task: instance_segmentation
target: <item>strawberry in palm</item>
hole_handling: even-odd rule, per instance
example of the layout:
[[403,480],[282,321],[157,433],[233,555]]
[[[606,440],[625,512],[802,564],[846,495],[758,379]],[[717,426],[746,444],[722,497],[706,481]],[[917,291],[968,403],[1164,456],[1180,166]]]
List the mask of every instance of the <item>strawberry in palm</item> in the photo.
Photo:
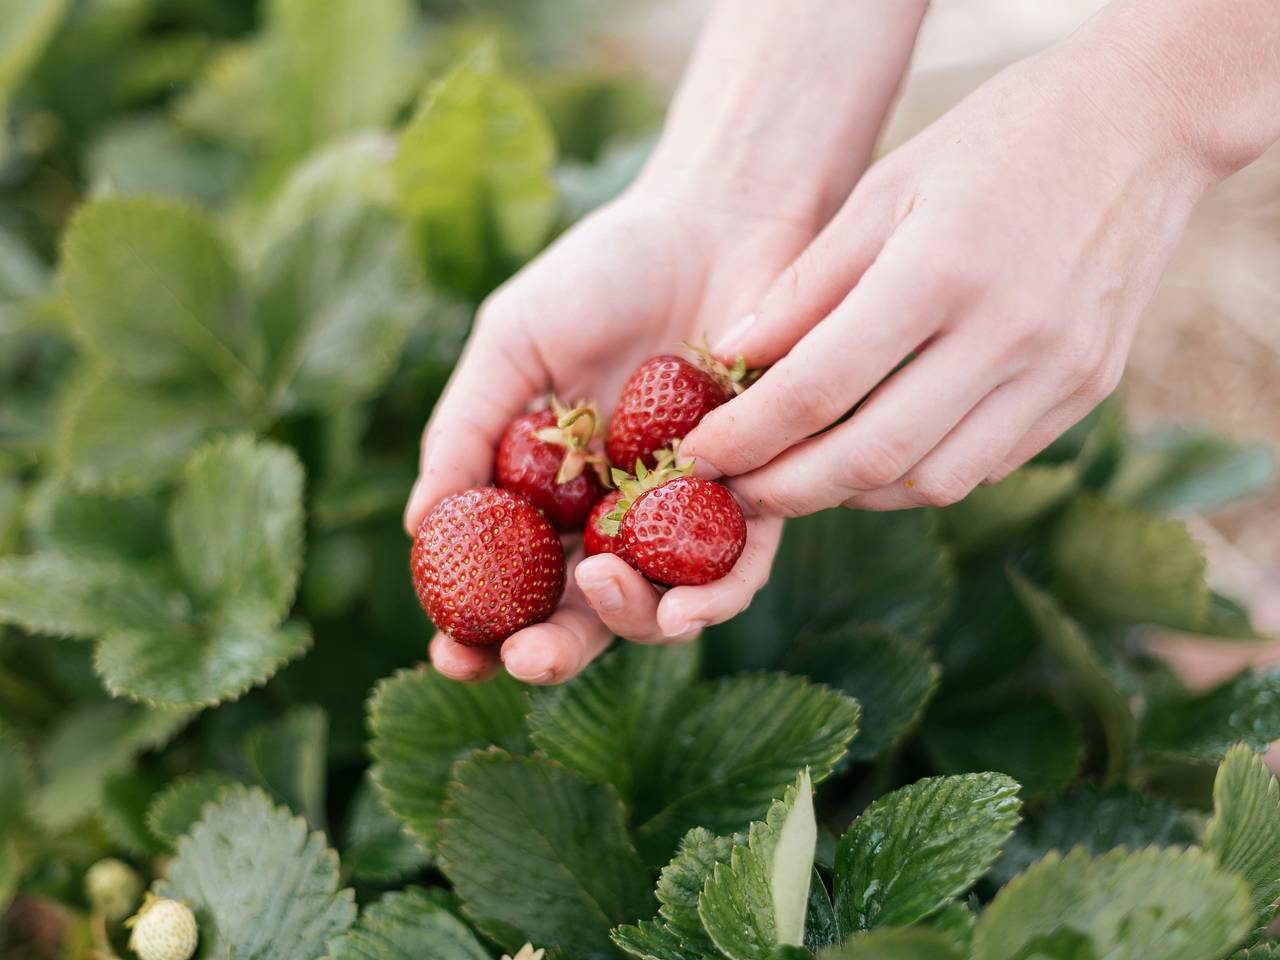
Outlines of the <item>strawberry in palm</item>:
[[669,448],[688,434],[707,413],[726,402],[743,389],[748,378],[745,362],[740,359],[731,369],[715,359],[706,351],[692,348],[696,362],[674,355],[661,355],[646,361],[635,370],[624,386],[610,424],[606,447],[610,462],[630,472],[638,462],[650,469],[655,468],[659,451]]
[[701,585],[721,579],[731,571],[745,548],[747,529],[743,512],[726,487],[713,481],[690,476],[691,464],[678,469],[660,461],[655,472],[640,468],[635,478],[619,478],[619,500],[611,513],[597,524],[601,538],[616,538],[621,548],[612,550],[652,582],[668,586]]
[[495,478],[498,486],[524,497],[544,514],[560,532],[582,531],[588,513],[605,492],[603,457],[590,451],[598,420],[594,407],[583,403],[569,410],[553,398],[551,408],[519,417],[508,426],[500,441],[496,457]]
[[411,553],[411,571],[420,602],[437,627],[459,643],[474,646],[496,645],[526,626],[546,620],[560,600],[565,586],[565,561],[561,542],[551,523],[524,498],[499,488],[475,488],[445,499],[422,520]]

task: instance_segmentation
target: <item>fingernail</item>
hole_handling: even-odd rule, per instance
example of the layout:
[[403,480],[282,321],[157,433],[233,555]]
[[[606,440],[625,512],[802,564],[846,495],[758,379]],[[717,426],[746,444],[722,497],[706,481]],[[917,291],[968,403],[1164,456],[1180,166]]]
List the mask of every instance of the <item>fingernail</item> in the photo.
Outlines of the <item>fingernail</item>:
[[613,577],[606,577],[596,581],[589,580],[582,588],[590,594],[597,608],[605,612],[611,613],[621,611],[625,605],[624,597],[619,583]]
[[708,621],[700,619],[695,619],[686,621],[676,627],[664,630],[664,635],[668,638],[674,638],[696,633],[700,632],[708,626]]
[[548,664],[545,653],[538,650],[527,650],[522,646],[508,653],[504,652],[502,658],[507,670],[511,675],[524,682],[535,683],[547,682],[552,678],[554,671]]
[[747,335],[757,322],[757,315],[749,314],[736,322],[718,339],[712,352],[720,358],[735,359],[742,352],[741,346]]
[[702,457],[694,457],[693,464],[694,475],[700,478],[707,479],[717,479],[723,476],[723,472],[712,462]]

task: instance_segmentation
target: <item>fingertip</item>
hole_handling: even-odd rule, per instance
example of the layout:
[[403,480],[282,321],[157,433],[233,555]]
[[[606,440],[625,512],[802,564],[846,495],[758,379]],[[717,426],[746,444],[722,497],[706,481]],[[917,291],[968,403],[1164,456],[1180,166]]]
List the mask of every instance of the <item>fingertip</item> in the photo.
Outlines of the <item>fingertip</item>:
[[491,648],[473,647],[460,644],[443,633],[438,633],[432,640],[430,646],[430,655],[433,666],[442,676],[462,682],[478,682],[488,679],[497,671],[497,655]]
[[422,492],[423,482],[420,476],[415,482],[409,494],[403,516],[403,526],[409,537],[415,537],[425,514],[425,506]]
[[554,635],[543,623],[523,630],[509,638],[503,645],[501,652],[501,660],[507,671],[514,678],[528,684],[543,685],[557,682],[557,654]]

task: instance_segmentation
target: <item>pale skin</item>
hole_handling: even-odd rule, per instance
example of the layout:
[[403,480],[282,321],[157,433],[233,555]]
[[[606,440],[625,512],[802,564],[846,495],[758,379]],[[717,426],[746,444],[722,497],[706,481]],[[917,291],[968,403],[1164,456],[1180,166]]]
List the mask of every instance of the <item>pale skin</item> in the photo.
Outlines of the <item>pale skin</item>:
[[[490,480],[494,447],[505,425],[541,394],[595,398],[607,408],[636,364],[685,340],[709,338],[719,356],[770,368],[749,391],[708,416],[683,446],[704,475],[724,477],[748,511],[748,546],[731,575],[715,583],[660,592],[617,557],[570,558],[570,586],[556,614],[493,648],[467,648],[440,634],[431,643],[431,662],[445,676],[476,682],[502,668],[529,683],[559,683],[578,673],[617,636],[644,643],[683,642],[744,610],[767,580],[784,519],[837,506],[881,510],[954,503],[982,483],[998,482],[1089,412],[1116,387],[1141,317],[1196,202],[1212,184],[1252,161],[1280,137],[1280,7],[1271,0],[1117,0],[1065,41],[998,74],[921,134],[868,168],[872,149],[910,56],[926,0],[723,0],[709,19],[651,162],[626,194],[576,227],[486,302],[462,361],[424,434],[420,476],[404,515],[409,532],[444,496]],[[857,414],[833,427],[865,396]]]

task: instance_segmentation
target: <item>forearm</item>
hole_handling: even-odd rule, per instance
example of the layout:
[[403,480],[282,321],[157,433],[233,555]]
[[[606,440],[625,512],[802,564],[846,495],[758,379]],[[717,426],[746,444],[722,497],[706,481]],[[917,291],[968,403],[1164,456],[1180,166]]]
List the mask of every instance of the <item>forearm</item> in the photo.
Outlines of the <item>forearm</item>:
[[825,219],[843,200],[864,169],[908,63],[928,0],[717,0],[671,108],[660,143],[641,180],[705,191],[729,190],[734,199],[777,214]]
[[1163,126],[1173,149],[1183,149],[1209,181],[1220,179],[1253,161],[1280,139],[1280,4],[1275,0],[1115,0],[1067,42],[1086,58],[1110,59],[1117,73],[1113,77],[1117,97],[1144,96],[1147,100],[1146,116],[1133,118],[1134,125]]

